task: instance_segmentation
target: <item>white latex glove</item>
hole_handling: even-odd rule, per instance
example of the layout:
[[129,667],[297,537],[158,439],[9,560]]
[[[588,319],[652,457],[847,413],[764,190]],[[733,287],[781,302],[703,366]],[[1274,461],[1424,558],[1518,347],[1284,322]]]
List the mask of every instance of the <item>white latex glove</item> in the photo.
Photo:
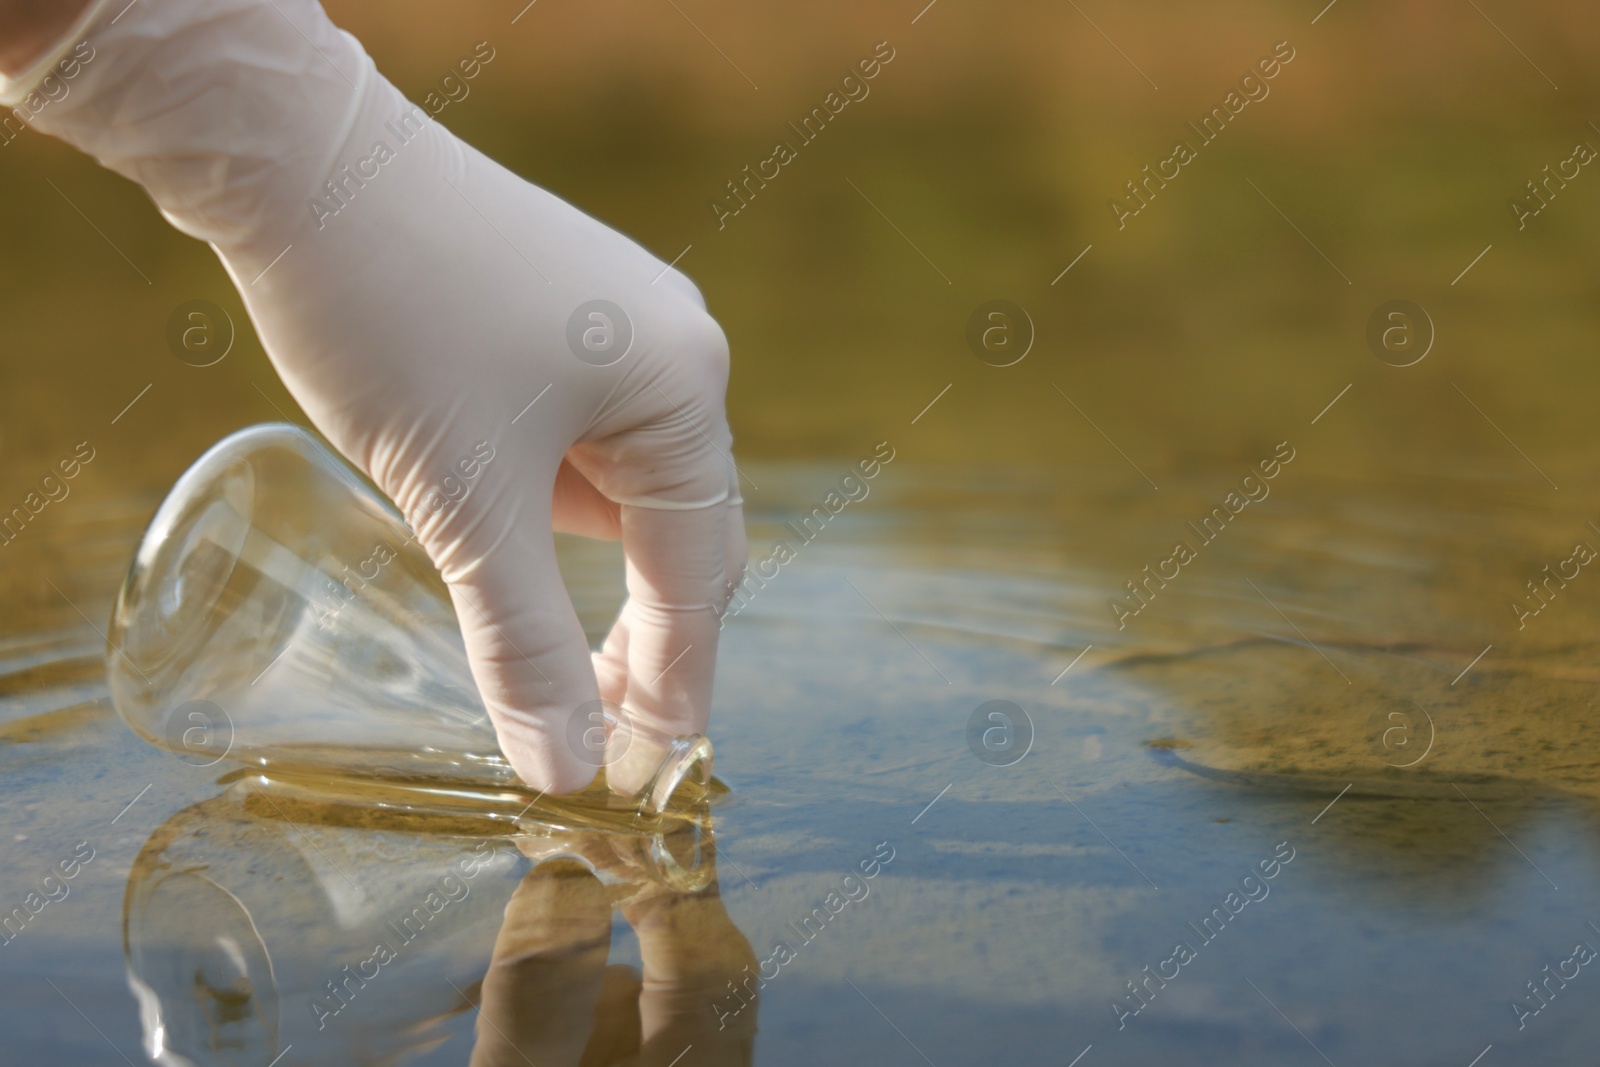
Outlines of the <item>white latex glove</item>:
[[[595,773],[567,740],[574,711],[599,697],[624,706],[633,718],[675,735],[706,728],[721,608],[746,559],[740,496],[724,410],[727,344],[693,284],[650,253],[462,143],[384,80],[355,38],[335,28],[313,0],[101,0],[28,72],[0,82],[0,99],[21,100],[63,55],[78,58],[73,78],[31,121],[142,185],[175,227],[214,246],[239,290],[275,367],[316,428],[396,502],[450,586],[475,677],[510,762],[528,785],[560,794],[584,786]],[[623,540],[629,598],[602,652],[592,660],[556,565],[552,529]],[[595,366],[621,352],[621,322],[609,349],[580,360],[568,343],[569,318],[593,299],[623,308],[634,337],[624,356],[610,366]],[[603,320],[580,321],[591,345],[606,342]]]

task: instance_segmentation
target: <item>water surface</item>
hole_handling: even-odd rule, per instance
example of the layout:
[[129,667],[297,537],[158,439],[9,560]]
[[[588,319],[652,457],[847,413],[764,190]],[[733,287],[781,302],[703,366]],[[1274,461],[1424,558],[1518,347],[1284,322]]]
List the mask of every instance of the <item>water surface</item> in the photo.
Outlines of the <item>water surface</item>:
[[[672,1062],[772,1064],[1061,1062],[1288,1063],[1467,1063],[1488,1046],[1506,1062],[1575,1062],[1597,1033],[1575,944],[1597,945],[1595,673],[1577,639],[1599,604],[1580,576],[1517,630],[1518,555],[1583,537],[1583,516],[1484,477],[1400,477],[1364,489],[1313,474],[1244,510],[1119,631],[1107,601],[1182,536],[1180,517],[1228,491],[1229,471],[1135,494],[1122,479],[1080,471],[936,471],[895,463],[727,622],[713,737],[733,797],[715,810],[715,887],[682,899],[656,885],[625,841],[551,831],[511,841],[482,826],[340,814],[227,784],[137,740],[107,707],[95,633],[150,498],[127,499],[64,529],[49,549],[82,564],[50,571],[58,599],[18,619],[4,648],[5,905],[67,885],[0,948],[1,1024],[25,1062],[114,1063],[141,1057],[140,1000],[165,999],[169,1033],[204,1031],[217,1063],[434,1062],[559,1062],[588,1048],[595,1062]],[[751,466],[753,552],[757,555],[838,478],[829,464]],[[598,639],[621,592],[614,548],[569,541],[564,558],[585,624]],[[1005,732],[968,744],[975,709],[1008,700],[1032,723],[1025,756]],[[371,980],[314,1009],[305,993],[365,965]],[[1103,512],[1114,501],[1125,519],[1118,536],[1060,516]],[[727,983],[768,976],[751,1007]],[[45,883],[78,848],[75,877]],[[1506,563],[1451,569],[1463,557]],[[381,938],[395,959],[373,962]]]

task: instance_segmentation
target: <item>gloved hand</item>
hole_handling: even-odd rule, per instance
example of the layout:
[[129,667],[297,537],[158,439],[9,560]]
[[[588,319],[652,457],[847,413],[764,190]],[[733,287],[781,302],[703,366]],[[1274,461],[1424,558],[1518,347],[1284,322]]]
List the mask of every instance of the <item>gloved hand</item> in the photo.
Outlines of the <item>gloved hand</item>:
[[[315,0],[101,0],[27,72],[0,81],[0,99],[19,100],[66,54],[75,58],[74,76],[31,118],[35,127],[72,143],[143,186],[174,226],[213,245],[240,291],[275,368],[319,431],[394,500],[450,586],[475,678],[510,762],[529,786],[561,794],[584,786],[594,774],[567,740],[573,712],[600,697],[668,733],[701,732],[707,723],[720,611],[746,559],[740,495],[724,408],[727,344],[692,283],[642,248],[463,144],[379,75],[356,39],[335,28]],[[629,600],[594,663],[556,567],[552,530],[623,540]]]

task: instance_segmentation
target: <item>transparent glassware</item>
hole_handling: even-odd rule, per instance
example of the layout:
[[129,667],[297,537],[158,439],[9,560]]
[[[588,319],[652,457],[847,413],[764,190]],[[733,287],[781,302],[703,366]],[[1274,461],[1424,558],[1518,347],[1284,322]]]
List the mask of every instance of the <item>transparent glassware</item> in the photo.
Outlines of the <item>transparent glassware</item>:
[[[469,790],[510,800],[523,785],[504,756],[470,674],[460,629],[444,582],[396,510],[312,434],[290,424],[270,423],[241,430],[213,446],[177,481],[144,535],[115,604],[108,635],[107,666],[112,699],[123,720],[140,736],[200,767],[231,759],[279,777],[379,781],[412,792],[418,808],[429,808],[428,798]],[[600,771],[595,785],[566,801],[656,817],[688,807],[712,790],[710,742],[700,735],[669,737],[630,720],[625,711],[597,703],[575,710],[567,734]],[[637,788],[608,787],[603,769],[623,759],[629,767],[654,766]]]

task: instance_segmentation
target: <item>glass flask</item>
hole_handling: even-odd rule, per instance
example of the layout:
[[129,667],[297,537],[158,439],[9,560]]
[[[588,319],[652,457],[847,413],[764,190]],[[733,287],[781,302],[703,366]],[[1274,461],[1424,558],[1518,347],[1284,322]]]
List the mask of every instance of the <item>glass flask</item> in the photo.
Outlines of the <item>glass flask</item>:
[[[493,803],[525,803],[524,787],[502,752],[469,670],[464,644],[445,583],[397,511],[314,435],[292,424],[268,423],[241,430],[216,444],[179,478],[143,537],[113,610],[106,654],[111,697],[122,719],[141,737],[200,767],[232,759],[280,778],[377,783],[410,793],[414,807],[458,810],[467,796]],[[710,742],[700,735],[673,737],[653,731],[615,707],[598,702],[576,709],[567,734],[600,771],[594,784],[562,804],[653,818],[686,809],[712,791]],[[604,767],[624,757],[628,767],[652,766],[639,788],[607,787]]]

